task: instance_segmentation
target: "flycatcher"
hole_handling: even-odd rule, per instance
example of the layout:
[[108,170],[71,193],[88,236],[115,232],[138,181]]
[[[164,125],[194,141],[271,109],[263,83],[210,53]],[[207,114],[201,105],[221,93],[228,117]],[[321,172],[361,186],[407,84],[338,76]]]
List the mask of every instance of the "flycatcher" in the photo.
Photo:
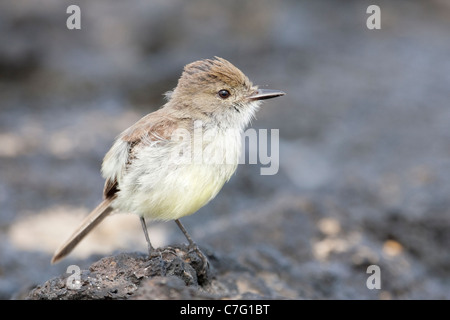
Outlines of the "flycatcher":
[[190,247],[200,252],[197,246],[178,219],[194,213],[214,198],[236,170],[240,156],[242,133],[257,111],[262,100],[282,96],[284,92],[276,90],[258,89],[239,69],[223,58],[201,60],[186,65],[175,89],[166,94],[167,102],[162,108],[145,116],[119,135],[103,159],[102,174],[106,180],[103,192],[103,200],[82,222],[72,235],[55,253],[51,263],[56,263],[70,253],[79,242],[106,217],[115,211],[135,213],[139,216],[147,243],[150,257],[155,250],[151,244],[147,231],[146,220],[174,220],[186,237]]

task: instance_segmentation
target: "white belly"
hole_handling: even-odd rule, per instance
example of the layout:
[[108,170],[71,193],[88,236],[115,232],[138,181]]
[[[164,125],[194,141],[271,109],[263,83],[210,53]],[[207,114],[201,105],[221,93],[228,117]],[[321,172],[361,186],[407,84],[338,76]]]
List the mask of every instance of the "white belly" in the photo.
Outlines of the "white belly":
[[227,132],[227,134],[215,136],[214,139],[204,144],[202,158],[192,158],[190,162],[185,159],[183,163],[173,157],[174,148],[168,144],[164,146],[146,146],[138,153],[138,157],[133,160],[133,164],[120,179],[118,196],[112,205],[121,211],[133,213],[155,220],[172,220],[194,213],[216,196],[226,181],[228,181],[235,171],[238,163],[241,145],[240,132]]

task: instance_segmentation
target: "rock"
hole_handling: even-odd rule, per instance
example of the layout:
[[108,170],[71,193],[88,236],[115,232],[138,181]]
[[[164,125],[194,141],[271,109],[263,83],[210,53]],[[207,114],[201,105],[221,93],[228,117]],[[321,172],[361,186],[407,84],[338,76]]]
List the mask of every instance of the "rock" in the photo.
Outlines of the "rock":
[[104,258],[92,264],[88,270],[80,270],[79,279],[75,279],[76,273],[62,275],[34,288],[26,298],[36,300],[113,299],[207,299],[240,298],[249,298],[266,299],[274,296],[272,290],[260,279],[244,266],[230,261],[227,257],[215,255],[204,249],[211,265],[204,271],[200,255],[183,244],[157,249],[157,253],[150,258],[141,253],[122,253]]

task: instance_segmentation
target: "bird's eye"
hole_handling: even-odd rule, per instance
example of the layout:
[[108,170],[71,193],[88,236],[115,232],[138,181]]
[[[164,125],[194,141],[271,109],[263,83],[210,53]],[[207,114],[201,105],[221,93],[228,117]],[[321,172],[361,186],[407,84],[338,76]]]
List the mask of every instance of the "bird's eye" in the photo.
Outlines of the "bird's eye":
[[230,92],[227,90],[223,89],[219,91],[218,94],[220,98],[225,99],[229,97],[230,96]]

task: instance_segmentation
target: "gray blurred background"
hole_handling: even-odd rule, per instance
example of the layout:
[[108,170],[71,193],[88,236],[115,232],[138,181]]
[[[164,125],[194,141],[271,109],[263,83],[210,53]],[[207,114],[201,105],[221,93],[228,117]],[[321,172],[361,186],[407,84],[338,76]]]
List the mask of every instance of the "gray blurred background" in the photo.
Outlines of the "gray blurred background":
[[[174,88],[184,65],[196,60],[218,56],[228,59],[261,87],[284,90],[287,96],[266,101],[252,125],[254,129],[280,129],[279,173],[271,176],[260,176],[261,165],[242,164],[218,197],[194,215],[181,219],[197,243],[246,264],[257,266],[257,276],[286,298],[363,299],[450,299],[450,57],[450,2],[445,0],[371,1],[209,1],[205,0],[113,1],[45,1],[9,0],[0,2],[0,298],[8,299],[64,272],[71,263],[84,268],[100,257],[123,251],[146,251],[146,245],[137,216],[120,214],[109,218],[66,259],[55,267],[49,264],[52,253],[102,198],[101,161],[117,134],[164,103],[163,93]],[[186,241],[173,222],[150,224],[149,235],[156,246]],[[67,8],[71,3],[81,7],[81,30],[66,29]],[[368,30],[366,8],[373,3],[381,7],[381,30]],[[370,291],[366,286],[368,265],[380,266],[382,289]]]

